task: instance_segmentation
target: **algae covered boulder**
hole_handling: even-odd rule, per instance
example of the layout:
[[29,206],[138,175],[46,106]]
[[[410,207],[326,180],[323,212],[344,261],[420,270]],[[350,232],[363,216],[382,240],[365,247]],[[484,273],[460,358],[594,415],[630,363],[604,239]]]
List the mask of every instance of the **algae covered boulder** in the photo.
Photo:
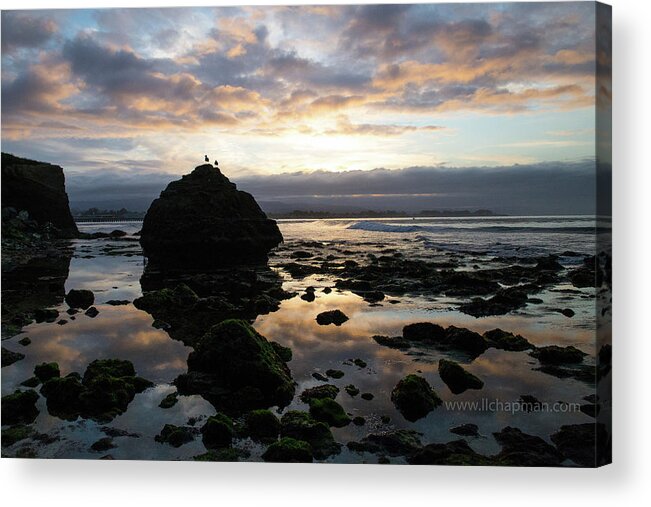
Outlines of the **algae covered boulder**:
[[29,424],[33,422],[38,415],[38,410],[35,405],[39,397],[35,390],[31,390],[24,391],[16,391],[12,394],[3,396],[1,400],[1,409],[2,425]]
[[293,399],[295,389],[289,368],[278,354],[275,348],[246,321],[231,319],[222,322],[212,327],[197,343],[194,351],[188,356],[188,373],[180,375],[175,382],[181,394],[200,394],[219,409],[239,411],[268,407],[274,405],[285,406]]
[[264,409],[257,409],[248,413],[245,418],[245,428],[246,434],[256,441],[275,440],[280,432],[281,425],[279,420],[271,411]]
[[268,219],[251,194],[239,190],[216,167],[206,164],[197,167],[189,174],[170,184],[151,205],[144,219],[141,235],[141,245],[149,260],[162,265],[176,265],[217,266],[225,263],[266,262],[268,252],[284,240],[274,220]]
[[41,382],[45,382],[53,378],[60,376],[60,372],[58,364],[55,361],[50,363],[42,363],[34,367],[34,376],[38,378]]
[[346,413],[341,405],[329,397],[325,397],[323,398],[314,398],[309,401],[310,413],[314,419],[324,422],[330,426],[339,427],[343,427],[347,425],[352,421]]
[[304,441],[296,440],[292,438],[286,437],[270,445],[262,456],[265,462],[292,463],[310,463],[313,461],[312,450],[310,444]]
[[64,419],[74,420],[79,416],[103,422],[109,421],[126,411],[129,404],[137,394],[152,386],[152,382],[137,376],[132,362],[116,359],[104,359],[91,362],[88,366],[82,379],[78,374],[71,374],[64,377],[53,377],[46,381],[41,389],[41,393],[46,397],[48,410],[51,414]]
[[435,408],[441,404],[441,400],[429,384],[426,379],[414,374],[410,374],[400,380],[391,393],[391,399],[396,407],[407,420],[413,422],[425,416]]
[[194,432],[192,428],[182,426],[178,426],[170,424],[165,424],[160,433],[154,437],[156,442],[168,444],[176,448],[181,446],[194,440]]
[[209,449],[216,448],[227,447],[231,445],[234,432],[233,427],[233,421],[227,416],[221,413],[217,413],[216,415],[209,417],[201,429],[202,439],[205,447]]
[[331,455],[338,454],[341,449],[341,445],[336,442],[330,429],[327,424],[315,420],[309,413],[300,411],[288,411],[281,419],[281,437],[287,437],[308,442],[316,459],[324,459]]

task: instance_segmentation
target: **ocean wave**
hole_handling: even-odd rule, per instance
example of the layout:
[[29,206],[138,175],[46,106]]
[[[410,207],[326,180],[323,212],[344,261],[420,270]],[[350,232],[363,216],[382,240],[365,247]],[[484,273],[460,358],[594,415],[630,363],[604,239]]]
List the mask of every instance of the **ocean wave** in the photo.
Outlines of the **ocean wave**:
[[462,227],[431,225],[404,225],[388,223],[376,221],[359,221],[349,225],[347,229],[361,230],[375,232],[404,233],[423,232],[428,233],[465,232],[474,233],[478,232],[493,233],[551,233],[594,234],[601,230],[591,226],[578,226],[574,225],[562,226],[553,226],[493,225],[488,226],[479,224],[473,227]]

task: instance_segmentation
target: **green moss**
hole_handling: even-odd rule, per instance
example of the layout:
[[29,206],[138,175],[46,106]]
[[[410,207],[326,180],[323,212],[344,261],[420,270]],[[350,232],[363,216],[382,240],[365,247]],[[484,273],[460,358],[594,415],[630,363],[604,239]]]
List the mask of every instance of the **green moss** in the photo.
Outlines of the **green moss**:
[[34,367],[34,376],[38,378],[42,383],[52,378],[58,377],[60,376],[60,372],[58,363],[54,362],[48,363],[42,363]]
[[341,405],[335,401],[329,398],[322,398],[320,399],[314,399],[310,400],[310,414],[315,419],[326,423],[335,427],[342,427],[348,425],[351,421]]
[[178,392],[174,392],[169,394],[159,403],[159,407],[165,409],[167,409],[173,407],[178,401]]
[[289,437],[308,442],[312,448],[315,459],[324,459],[329,456],[340,452],[341,445],[336,442],[328,425],[313,419],[309,413],[300,411],[289,411],[283,415],[281,422],[281,437]]
[[313,461],[312,450],[310,444],[304,441],[297,440],[287,437],[285,437],[280,440],[270,445],[262,456],[264,461],[271,462],[300,463],[308,463]]
[[30,424],[35,420],[38,414],[38,410],[35,405],[39,397],[35,390],[28,390],[26,391],[16,391],[12,394],[3,396],[1,402],[2,424],[6,425],[21,424],[19,423]]
[[178,426],[170,424],[166,424],[161,431],[155,438],[156,442],[165,443],[177,448],[193,440],[194,436],[191,428]]
[[203,427],[201,428],[202,440],[206,448],[210,449],[214,448],[227,447],[231,445],[234,433],[233,426],[233,421],[227,416],[221,413],[217,413],[216,415],[209,417]]
[[212,449],[207,452],[193,457],[194,461],[223,462],[237,462],[244,455],[243,451],[237,449],[231,448],[223,448],[221,449]]
[[408,421],[412,422],[423,417],[436,407],[442,403],[441,400],[425,379],[417,375],[411,374],[400,380],[391,393],[391,399],[396,407]]
[[346,393],[353,397],[357,396],[360,392],[360,390],[355,386],[351,384],[347,385],[344,389]]
[[271,411],[263,409],[250,411],[245,417],[245,424],[246,434],[255,440],[262,441],[270,439],[274,439],[280,434],[280,422],[276,416]]
[[7,447],[11,446],[15,443],[30,437],[34,432],[33,428],[29,426],[23,425],[16,425],[2,430],[1,434],[2,438],[2,446]]
[[340,370],[333,369],[330,369],[326,370],[326,375],[329,377],[336,379],[342,378],[344,376],[344,372]]
[[337,386],[330,384],[325,384],[306,389],[300,396],[301,401],[308,403],[313,399],[319,399],[326,398],[335,399],[340,390]]
[[286,362],[290,362],[293,356],[291,348],[283,346],[276,342],[272,341],[270,343],[279,357]]
[[41,382],[37,377],[33,376],[26,380],[21,383],[21,385],[32,388],[37,387]]

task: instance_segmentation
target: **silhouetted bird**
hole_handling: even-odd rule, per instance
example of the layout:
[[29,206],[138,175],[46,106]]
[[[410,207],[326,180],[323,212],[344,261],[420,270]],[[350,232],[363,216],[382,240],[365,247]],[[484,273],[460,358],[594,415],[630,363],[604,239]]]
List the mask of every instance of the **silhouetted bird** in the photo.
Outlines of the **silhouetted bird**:
[[218,165],[218,161],[216,159],[214,162],[215,167],[219,166]]
[[209,159],[207,155],[206,154],[204,158],[205,162],[209,162]]

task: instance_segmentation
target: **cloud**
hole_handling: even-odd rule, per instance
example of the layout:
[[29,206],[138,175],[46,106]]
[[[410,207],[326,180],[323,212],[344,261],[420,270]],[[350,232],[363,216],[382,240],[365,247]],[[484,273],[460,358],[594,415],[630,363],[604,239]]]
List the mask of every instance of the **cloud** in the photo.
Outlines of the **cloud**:
[[324,131],[326,135],[354,135],[377,136],[396,136],[411,132],[436,132],[444,129],[445,127],[430,125],[417,126],[413,125],[381,124],[353,124],[348,117],[342,115],[338,117],[336,128]]
[[38,48],[44,46],[52,37],[57,31],[57,25],[53,20],[45,18],[41,16],[34,16],[18,12],[6,11],[2,11],[1,49],[3,54],[11,53],[22,48]]

